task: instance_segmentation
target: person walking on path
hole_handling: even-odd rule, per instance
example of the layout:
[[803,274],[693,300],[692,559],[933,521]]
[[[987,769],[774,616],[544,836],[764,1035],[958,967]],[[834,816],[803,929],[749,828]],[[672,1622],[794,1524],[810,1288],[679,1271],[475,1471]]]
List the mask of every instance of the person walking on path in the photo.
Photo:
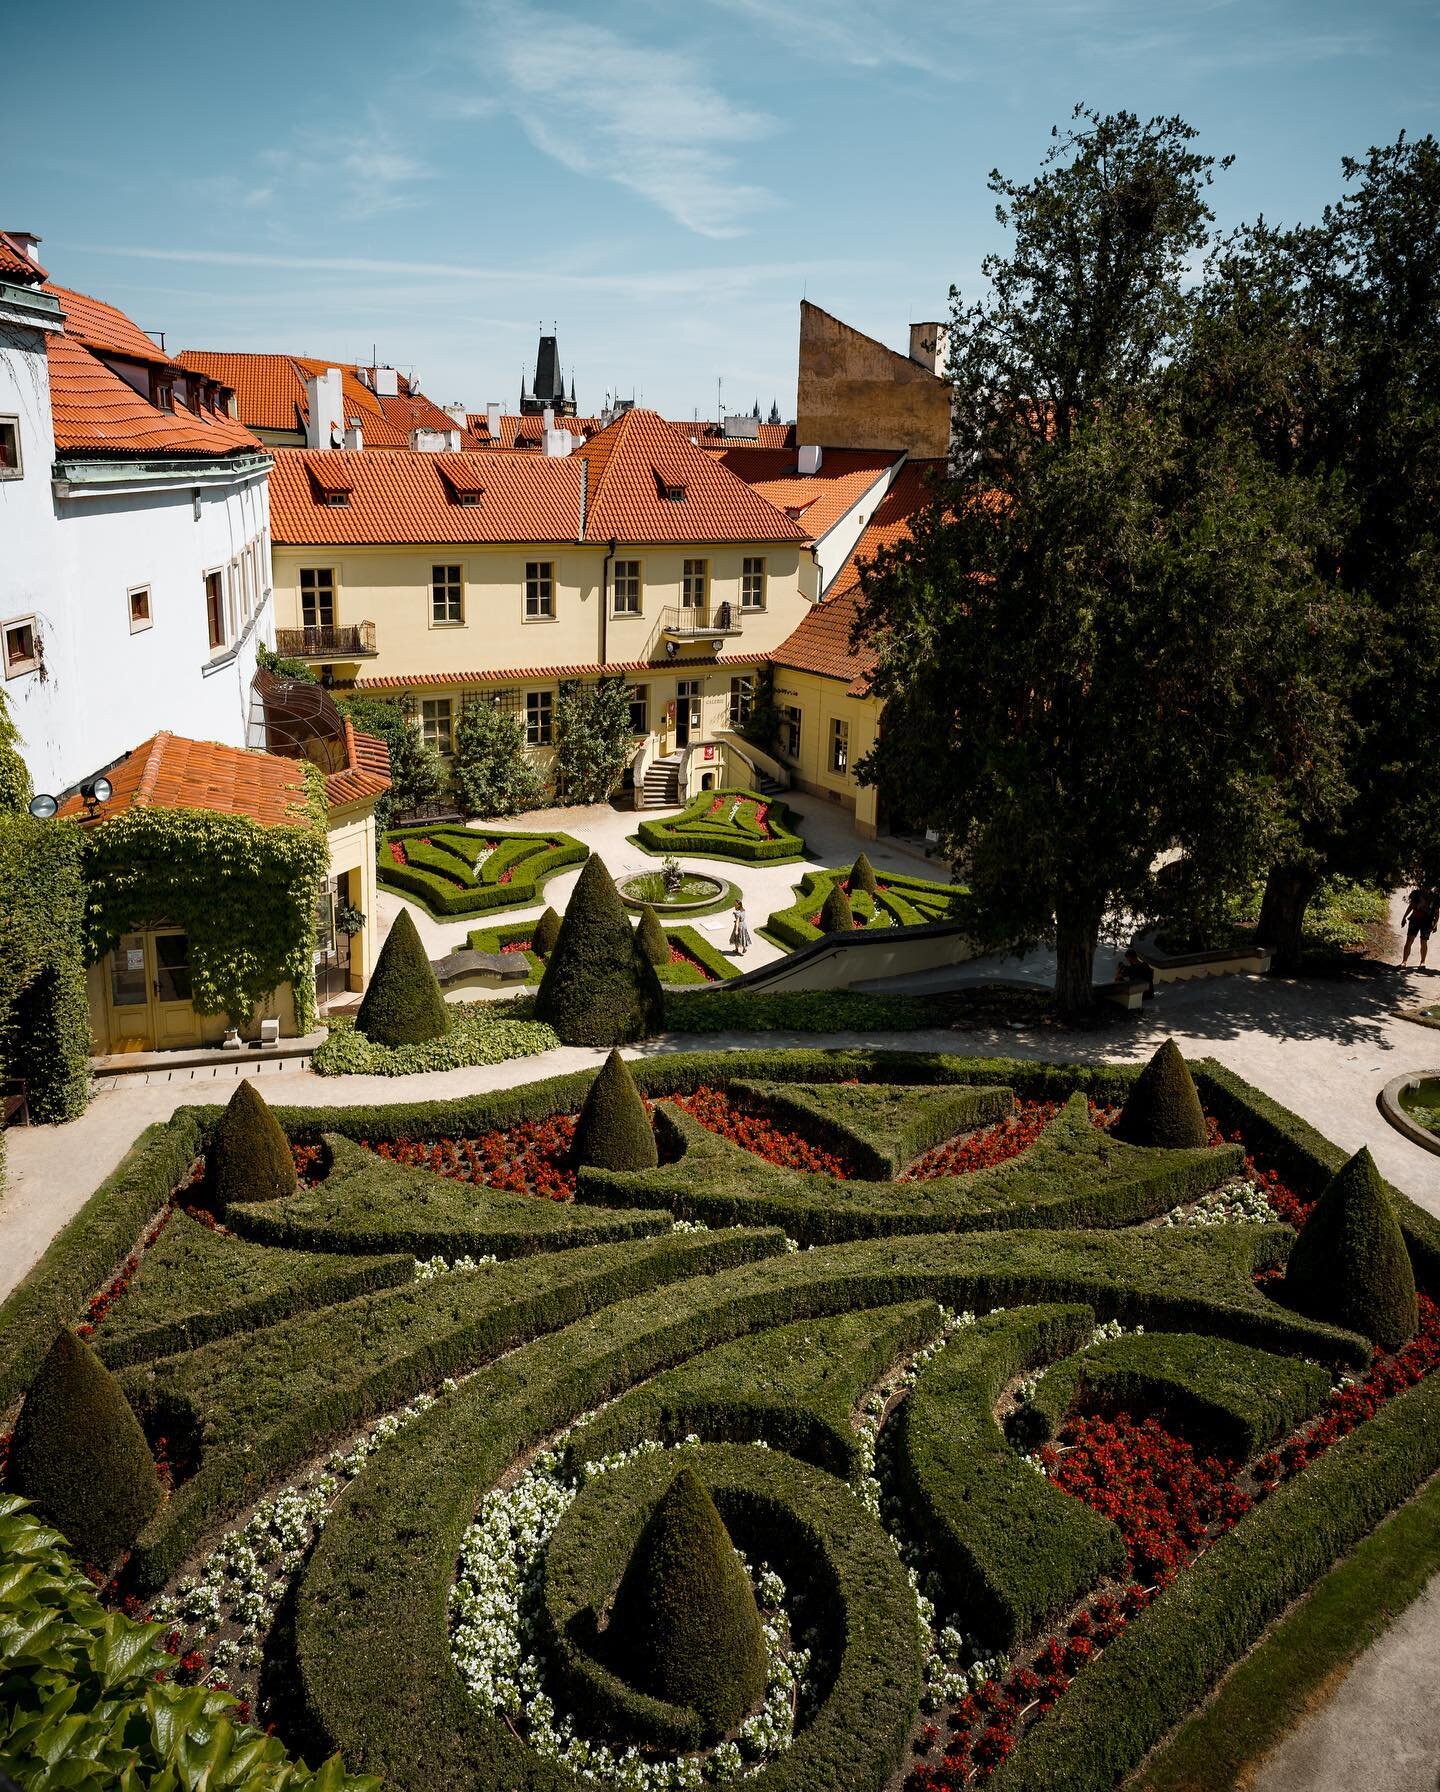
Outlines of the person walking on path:
[[737,956],[743,956],[750,946],[752,941],[742,900],[737,900],[732,911],[732,929],[730,939],[730,950]]
[[1434,929],[1440,904],[1434,887],[1422,884],[1410,891],[1401,924],[1407,929],[1401,964],[1408,965],[1412,944],[1419,938],[1419,962],[1422,967],[1426,964],[1429,940]]

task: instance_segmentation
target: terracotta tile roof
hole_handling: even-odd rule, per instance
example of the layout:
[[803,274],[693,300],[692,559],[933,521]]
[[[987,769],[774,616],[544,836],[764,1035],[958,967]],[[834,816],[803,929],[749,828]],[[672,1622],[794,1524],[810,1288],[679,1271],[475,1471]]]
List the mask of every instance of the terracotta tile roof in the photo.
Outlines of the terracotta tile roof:
[[[475,448],[500,448],[538,451],[543,445],[543,417],[501,414],[499,435],[492,441],[489,433],[488,412],[468,413],[467,427],[470,438],[466,445]],[[598,433],[606,426],[599,417],[561,417],[555,419],[556,427],[587,438]]]
[[347,765],[341,770],[327,774],[324,781],[327,805],[332,810],[358,801],[379,799],[391,786],[389,750],[380,739],[356,731],[350,718],[344,720]]
[[447,432],[458,429],[463,436],[466,426],[461,424],[427,396],[405,390],[395,396],[377,396],[376,401],[386,421],[404,435],[407,443],[411,431],[421,429]]
[[[365,448],[407,449],[410,424],[402,410],[393,422],[383,407],[398,400],[379,398],[359,377],[356,364],[339,360],[281,354],[185,350],[178,357],[180,365],[216,380],[235,391],[238,416],[248,427],[303,432],[308,415],[305,381],[336,366],[341,372],[345,418],[359,417]],[[403,375],[397,375],[401,401],[417,401]]]
[[480,685],[504,686],[527,681],[550,682],[569,679],[682,672],[688,667],[747,665],[765,662],[769,655],[748,653],[734,656],[711,655],[702,660],[664,659],[657,661],[640,661],[538,666],[363,677],[355,679],[356,689],[385,690]]
[[177,401],[172,412],[161,411],[145,399],[67,331],[45,336],[56,449],[66,453],[213,455],[260,451],[261,444],[241,423],[210,410],[193,412]]
[[909,533],[911,518],[929,499],[931,477],[944,464],[937,460],[907,461],[881,502],[848,559],[832,581],[824,601],[815,607],[772,655],[775,664],[846,681],[848,695],[863,696],[868,693],[868,679],[878,656],[868,648],[851,649],[851,631],[862,612],[863,598],[860,582],[860,567],[884,547],[890,546]]
[[38,284],[48,279],[44,269],[27,254],[24,249],[5,232],[0,231],[0,278],[18,284]]
[[116,307],[48,281],[44,289],[60,300],[66,336],[99,354],[165,366],[176,365],[154,341]]
[[[632,408],[571,456],[589,465],[585,537],[594,543],[615,537],[626,544],[806,541],[808,533],[653,412]],[[675,502],[661,496],[659,476],[685,485],[685,498]]]
[[94,817],[84,818],[82,798],[74,795],[61,806],[60,815],[79,814],[92,826],[132,808],[191,808],[246,816],[265,825],[278,825],[304,819],[307,787],[301,766],[297,761],[216,743],[195,741],[161,731],[133,750],[108,773],[113,795]]
[[[487,454],[453,456],[418,452],[375,454],[274,448],[270,487],[272,539],[281,544],[477,544],[507,542],[573,542],[579,537],[581,473],[578,460]],[[478,505],[457,504],[452,495],[454,479],[464,477],[465,462],[471,462],[483,495]],[[317,501],[317,488],[337,481],[351,490],[347,506],[326,506]]]
[[672,425],[689,439],[695,437],[698,445],[708,449],[722,449],[738,446],[780,449],[796,447],[796,431],[794,423],[782,424],[759,423],[757,437],[754,442],[737,443],[726,437],[722,426],[712,421],[696,421],[674,420]]
[[885,477],[897,458],[892,452],[826,449],[817,475],[799,476],[795,450],[733,445],[714,452],[714,458],[773,505],[796,520],[813,540],[819,539]]

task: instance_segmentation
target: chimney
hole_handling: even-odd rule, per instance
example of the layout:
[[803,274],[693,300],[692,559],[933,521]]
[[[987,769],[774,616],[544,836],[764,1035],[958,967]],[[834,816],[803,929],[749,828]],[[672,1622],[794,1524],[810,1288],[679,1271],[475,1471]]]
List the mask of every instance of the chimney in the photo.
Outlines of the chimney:
[[357,452],[363,452],[363,439],[361,422],[359,418],[351,418],[343,436],[343,445],[346,450]]
[[759,443],[759,418],[749,414],[725,415],[723,422],[723,436],[728,441],[744,441]]
[[570,454],[575,444],[575,438],[569,430],[553,427],[553,414],[547,407],[546,416],[547,422],[543,432],[543,452],[547,458],[563,458]]
[[542,427],[547,434],[555,428],[555,412],[552,404],[546,404],[543,409],[542,416]]
[[306,445],[311,448],[328,449],[341,447],[345,439],[342,375],[340,369],[331,366],[324,373],[306,377],[305,384],[307,410],[306,431]]
[[911,323],[910,332],[909,359],[940,378],[946,378],[948,366],[948,328],[944,323],[933,322]]
[[468,427],[468,413],[463,403],[457,401],[444,407],[445,414],[452,420],[461,431]]
[[462,438],[459,430],[442,430],[422,427],[409,431],[408,442],[411,451],[428,453],[459,452],[462,446]]
[[25,230],[7,230],[5,233],[30,260],[39,264],[38,247],[42,239],[33,233]]
[[393,367],[377,367],[371,370],[371,386],[377,397],[390,396],[398,396],[398,373]]
[[817,475],[821,468],[823,457],[823,449],[818,445],[801,445],[798,450],[798,460],[797,471],[799,476],[806,477]]
[[500,403],[492,401],[487,403],[486,409],[488,434],[492,444],[500,442],[502,433],[501,418],[502,413]]

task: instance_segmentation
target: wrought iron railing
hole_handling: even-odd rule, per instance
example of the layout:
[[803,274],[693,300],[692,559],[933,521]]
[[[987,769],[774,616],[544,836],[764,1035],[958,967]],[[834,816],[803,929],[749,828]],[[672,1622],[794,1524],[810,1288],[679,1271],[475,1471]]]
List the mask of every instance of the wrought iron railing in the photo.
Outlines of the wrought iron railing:
[[706,638],[741,634],[741,615],[739,609],[727,600],[713,606],[671,606],[662,611],[661,632],[672,636]]
[[377,654],[375,624],[370,621],[349,625],[319,625],[295,629],[279,628],[276,632],[276,651],[282,657],[337,659],[352,657],[373,657]]

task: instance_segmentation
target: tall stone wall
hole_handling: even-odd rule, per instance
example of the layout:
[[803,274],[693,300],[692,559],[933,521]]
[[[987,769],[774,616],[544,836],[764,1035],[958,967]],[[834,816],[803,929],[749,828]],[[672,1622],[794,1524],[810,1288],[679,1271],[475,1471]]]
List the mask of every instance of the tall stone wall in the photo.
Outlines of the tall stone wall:
[[948,385],[928,368],[843,323],[815,305],[801,301],[796,441],[836,447],[905,450],[918,457],[943,457],[948,453],[950,433],[950,395]]

